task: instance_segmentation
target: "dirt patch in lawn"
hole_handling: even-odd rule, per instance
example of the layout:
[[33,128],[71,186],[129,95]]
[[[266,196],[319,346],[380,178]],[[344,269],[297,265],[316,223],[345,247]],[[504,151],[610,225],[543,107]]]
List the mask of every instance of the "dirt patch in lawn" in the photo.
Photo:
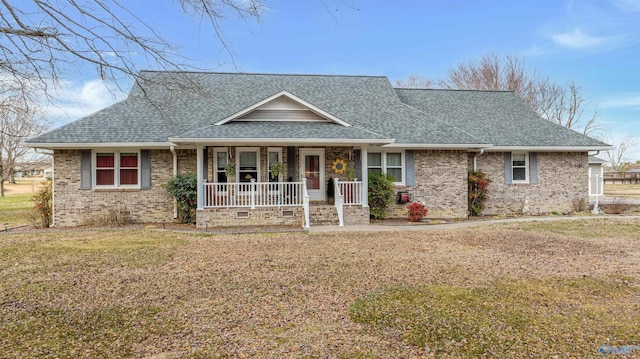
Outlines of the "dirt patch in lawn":
[[[575,336],[582,338],[568,353],[560,352],[559,356],[596,357],[598,346],[611,339],[612,345],[621,344],[618,329],[602,309],[592,310],[589,306],[601,294],[612,312],[633,325],[625,329],[638,331],[640,298],[640,242],[634,233],[640,232],[640,220],[611,220],[599,225],[604,230],[587,237],[557,222],[540,229],[497,226],[470,229],[373,233],[266,233],[247,235],[209,235],[201,233],[177,233],[152,230],[54,232],[0,236],[0,352],[7,357],[57,356],[62,357],[239,357],[280,358],[284,357],[393,358],[425,357],[436,348],[440,357],[456,357],[456,350],[465,344],[464,330],[440,346],[422,344],[428,337],[415,332],[415,340],[405,335],[405,328],[429,328],[429,322],[417,323],[405,311],[400,322],[373,324],[354,317],[352,311],[365,298],[373,298],[368,304],[385,303],[384,311],[395,310],[386,293],[401,293],[427,320],[437,307],[426,311],[415,293],[440,293],[461,308],[477,308],[469,305],[476,291],[492,302],[486,305],[497,309],[514,301],[528,307],[532,289],[552,297],[554,291],[568,297],[574,281],[591,278],[587,283],[577,282],[579,292],[566,305],[580,305],[581,314],[591,316],[585,323],[599,323],[598,327],[589,329],[577,319],[575,327],[529,353],[533,357],[552,357],[560,347],[553,342],[571,342]],[[608,280],[626,288],[622,294],[607,299]],[[496,326],[485,328],[493,334],[507,333],[516,342],[524,338]],[[518,311],[513,320],[539,320],[538,314]],[[459,328],[449,312],[443,312],[453,331]],[[538,296],[535,305],[556,305]],[[367,314],[376,317],[375,306],[366,306]],[[502,302],[503,293],[514,293],[510,300]],[[575,313],[571,307],[560,313]],[[510,326],[511,317],[503,320]]]

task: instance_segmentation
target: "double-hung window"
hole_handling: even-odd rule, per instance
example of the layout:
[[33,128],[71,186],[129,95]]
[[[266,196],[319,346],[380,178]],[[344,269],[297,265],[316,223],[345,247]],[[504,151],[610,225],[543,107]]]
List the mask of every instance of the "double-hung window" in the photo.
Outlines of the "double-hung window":
[[511,158],[512,171],[512,175],[513,183],[529,183],[529,154],[525,152],[513,152]]
[[94,187],[131,187],[135,188],[139,187],[140,181],[140,154],[138,151],[134,152],[122,152],[114,151],[112,152],[103,151],[95,153],[95,180]]
[[404,152],[369,152],[367,155],[367,170],[369,174],[376,173],[386,173],[394,178],[394,183],[399,185],[404,183]]
[[237,166],[238,180],[240,182],[251,182],[251,179],[260,180],[259,175],[259,148],[238,148],[236,157],[238,162]]

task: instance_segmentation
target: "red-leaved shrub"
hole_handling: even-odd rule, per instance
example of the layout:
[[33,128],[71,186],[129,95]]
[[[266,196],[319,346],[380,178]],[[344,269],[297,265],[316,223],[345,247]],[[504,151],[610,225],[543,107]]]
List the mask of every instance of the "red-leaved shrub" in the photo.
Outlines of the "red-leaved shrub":
[[428,210],[423,204],[415,202],[412,202],[407,208],[409,221],[414,222],[418,222],[422,220],[422,218],[426,216],[428,212]]

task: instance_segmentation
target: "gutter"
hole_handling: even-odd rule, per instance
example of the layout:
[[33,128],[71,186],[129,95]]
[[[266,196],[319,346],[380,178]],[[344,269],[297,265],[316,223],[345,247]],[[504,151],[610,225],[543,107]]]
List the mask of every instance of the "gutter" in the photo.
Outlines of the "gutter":
[[247,144],[272,144],[291,145],[296,144],[300,145],[309,144],[340,145],[366,144],[377,145],[383,145],[393,143],[396,139],[356,139],[334,138],[249,138],[180,138],[172,137],[168,139],[173,143],[204,144],[210,144],[212,143],[228,145]]
[[[173,176],[177,176],[177,154],[173,145],[170,145],[170,150],[173,156]],[[177,199],[174,197],[173,211],[173,215],[174,215],[173,219],[177,219],[178,217],[177,203]]]
[[50,151],[43,151],[43,149],[42,148],[34,147],[34,152],[38,154],[53,155],[54,153],[53,151],[49,152]]

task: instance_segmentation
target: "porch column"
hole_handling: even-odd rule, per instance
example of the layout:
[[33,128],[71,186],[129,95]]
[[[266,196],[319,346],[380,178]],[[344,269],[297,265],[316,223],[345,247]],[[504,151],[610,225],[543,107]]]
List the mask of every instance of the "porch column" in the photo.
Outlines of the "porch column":
[[368,169],[367,171],[368,163],[368,150],[367,146],[361,146],[361,172],[363,184],[362,187],[362,203],[363,207],[368,207]]
[[203,159],[203,145],[197,145],[196,148],[197,173],[197,209],[200,210],[204,208],[203,183],[205,170],[203,164],[204,166]]

